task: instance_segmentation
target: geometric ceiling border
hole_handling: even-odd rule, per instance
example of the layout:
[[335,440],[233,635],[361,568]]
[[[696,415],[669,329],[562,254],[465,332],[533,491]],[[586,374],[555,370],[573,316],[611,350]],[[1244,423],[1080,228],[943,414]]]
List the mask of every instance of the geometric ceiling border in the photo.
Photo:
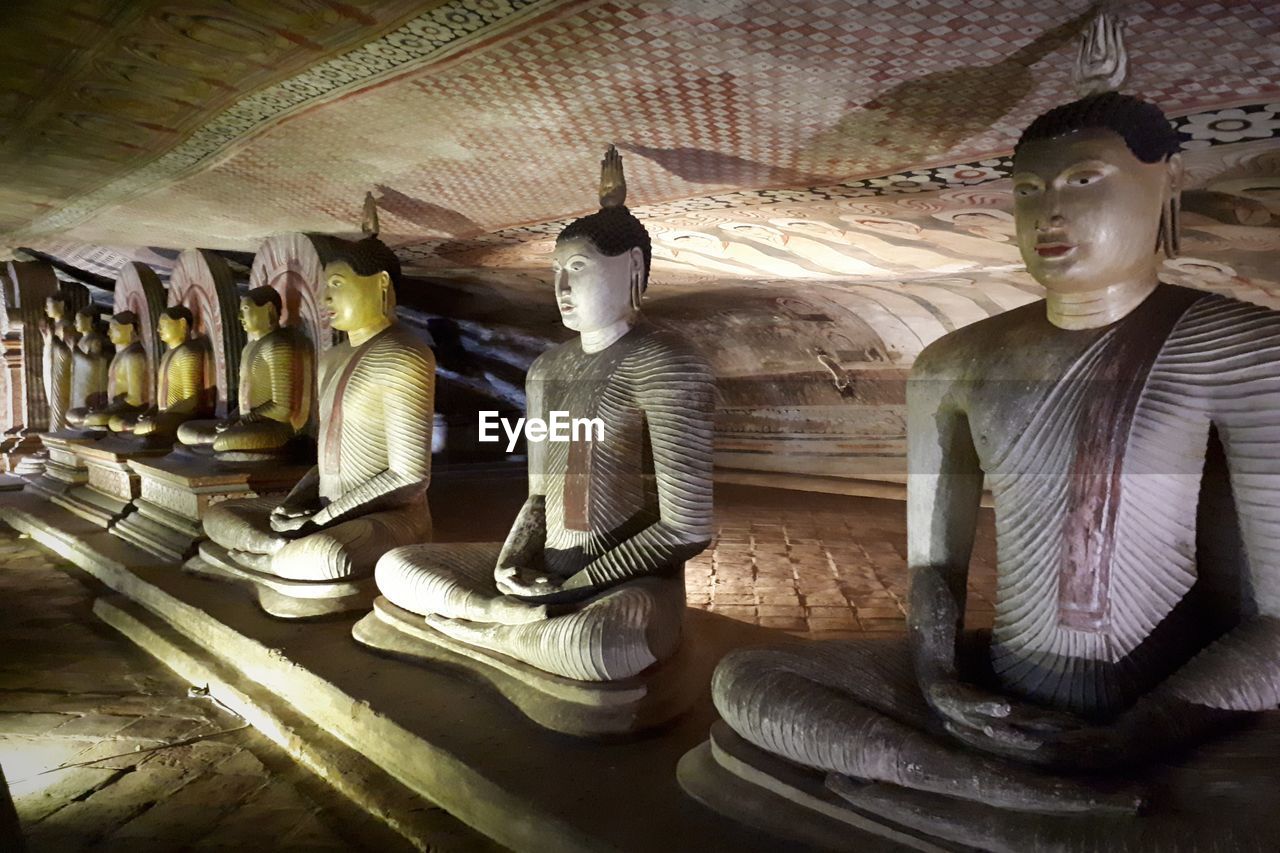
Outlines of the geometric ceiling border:
[[[763,206],[782,203],[809,203],[844,198],[865,198],[977,186],[1009,177],[1012,169],[1012,153],[974,161],[846,181],[832,185],[795,189],[743,190],[638,206],[631,210],[641,219],[674,216],[689,212]],[[1198,150],[1218,145],[1280,137],[1280,103],[1272,102],[1198,112],[1170,118],[1184,150]],[[478,248],[525,243],[558,235],[575,217],[568,217],[558,220],[512,227],[466,239],[442,238],[397,248],[398,252],[410,257],[442,256]]]
[[191,173],[232,147],[249,139],[295,113],[394,77],[450,58],[504,32],[508,32],[545,11],[556,18],[601,0],[563,3],[558,0],[450,0],[409,21],[397,29],[345,53],[315,65],[298,74],[241,98],[192,133],[188,138],[152,162],[79,198],[21,229],[22,234],[48,234],[74,226],[105,206],[120,203]]

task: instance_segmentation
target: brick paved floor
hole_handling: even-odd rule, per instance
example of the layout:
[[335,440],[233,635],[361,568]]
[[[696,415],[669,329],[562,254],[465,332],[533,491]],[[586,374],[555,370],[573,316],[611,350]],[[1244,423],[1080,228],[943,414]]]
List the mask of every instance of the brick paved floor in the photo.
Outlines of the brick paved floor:
[[[905,632],[906,576],[906,540],[905,507],[903,502],[717,485],[716,494],[717,533],[712,547],[686,564],[689,604],[737,619],[819,640]],[[983,510],[971,570],[966,625],[989,628],[992,617],[991,597],[994,585],[994,532],[990,510]]]
[[[273,744],[208,698],[188,697],[188,685],[97,620],[90,611],[92,596],[84,582],[60,570],[59,559],[0,525],[0,758],[32,853],[47,851],[291,850],[409,851],[408,844],[295,763]],[[208,736],[182,746],[152,749],[161,743]],[[97,759],[90,764],[42,772]]]

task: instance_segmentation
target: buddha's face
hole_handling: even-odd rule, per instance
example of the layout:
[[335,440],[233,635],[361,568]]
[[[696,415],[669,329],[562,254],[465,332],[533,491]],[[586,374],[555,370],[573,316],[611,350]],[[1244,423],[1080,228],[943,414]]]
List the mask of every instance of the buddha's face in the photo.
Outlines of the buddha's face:
[[581,332],[590,332],[609,327],[629,316],[632,310],[630,298],[632,276],[643,272],[643,253],[638,247],[618,256],[605,256],[586,237],[576,237],[557,243],[553,256],[556,298],[562,321],[567,328]]
[[188,333],[188,324],[185,319],[177,318],[162,314],[159,319],[157,329],[158,334],[162,341],[170,348],[175,348],[186,341]]
[[277,324],[276,310],[274,304],[268,302],[262,305],[258,305],[251,299],[243,296],[240,301],[240,318],[242,326],[250,336],[260,336],[273,330]]
[[59,321],[64,317],[66,308],[64,303],[60,300],[52,298],[47,298],[45,304],[45,312],[47,317],[55,321]]
[[75,317],[75,328],[82,335],[91,333],[93,330],[94,319],[92,315],[88,314],[77,313]]
[[109,324],[108,332],[108,336],[114,346],[119,347],[126,347],[133,343],[135,335],[135,328],[133,324],[127,323],[121,323],[113,319]]
[[351,332],[383,322],[386,318],[387,292],[391,285],[390,275],[386,271],[364,276],[357,274],[347,262],[334,262],[327,265],[324,270],[326,285],[324,300],[326,308],[330,313],[332,327],[340,331]]
[[1018,153],[1013,176],[1017,243],[1030,274],[1050,291],[1066,294],[1087,293],[1137,279],[1154,277],[1158,268],[1157,240],[1163,207],[1171,192],[1177,192],[1181,178],[1181,160],[1176,155],[1163,163],[1145,164],[1131,152],[1120,135],[1106,129],[1091,129],[1026,144]]

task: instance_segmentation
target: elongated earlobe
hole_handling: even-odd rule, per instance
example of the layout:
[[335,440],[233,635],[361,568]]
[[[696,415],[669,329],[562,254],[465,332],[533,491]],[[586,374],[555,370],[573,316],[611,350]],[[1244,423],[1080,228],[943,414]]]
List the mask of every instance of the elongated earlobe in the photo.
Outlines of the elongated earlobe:
[[643,287],[643,272],[633,266],[631,271],[630,292],[630,299],[632,310],[639,310],[642,297]]
[[1165,202],[1162,211],[1157,240],[1157,250],[1162,250],[1167,258],[1174,259],[1179,256],[1180,248],[1179,228],[1180,224],[1180,195],[1174,192]]

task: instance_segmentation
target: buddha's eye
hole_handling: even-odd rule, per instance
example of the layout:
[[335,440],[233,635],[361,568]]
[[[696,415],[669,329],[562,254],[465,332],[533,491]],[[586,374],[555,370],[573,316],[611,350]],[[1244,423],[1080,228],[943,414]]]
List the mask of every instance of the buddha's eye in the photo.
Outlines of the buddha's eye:
[[586,264],[582,261],[574,261],[569,264],[568,269],[572,271],[579,271],[585,268]]
[[1090,171],[1076,173],[1070,176],[1066,182],[1069,186],[1085,186],[1096,182],[1104,176],[1099,172]]
[[1039,189],[1038,185],[1027,183],[1015,185],[1013,192],[1016,197],[1029,197],[1037,193]]

